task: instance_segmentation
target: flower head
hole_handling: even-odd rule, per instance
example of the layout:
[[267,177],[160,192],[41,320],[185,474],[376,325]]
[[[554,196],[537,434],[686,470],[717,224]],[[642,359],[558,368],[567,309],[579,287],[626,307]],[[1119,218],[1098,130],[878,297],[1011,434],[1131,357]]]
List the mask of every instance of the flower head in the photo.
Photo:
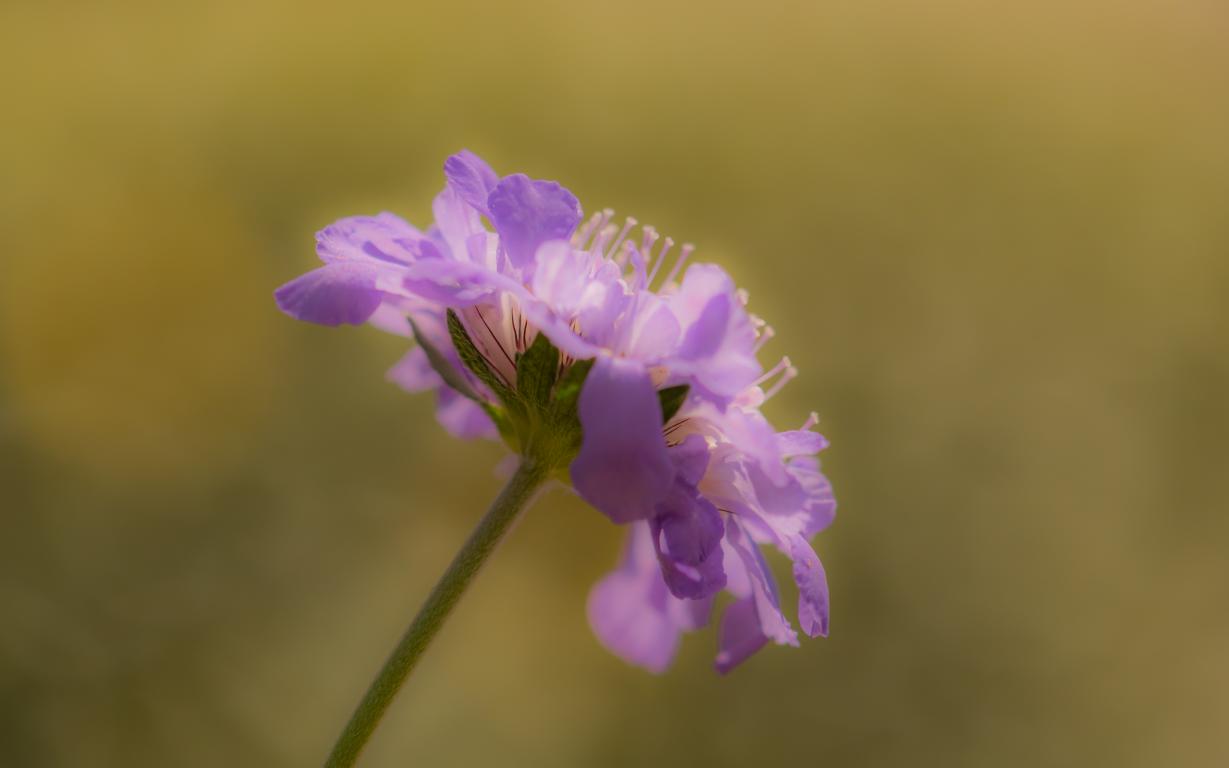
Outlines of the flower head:
[[583,221],[577,197],[557,183],[516,174],[501,177],[472,152],[463,151],[445,161],[446,186],[433,202],[435,224],[423,232],[391,214],[343,219],[317,234],[317,252],[324,265],[279,288],[275,297],[283,311],[299,319],[329,325],[369,323],[418,342],[388,375],[408,391],[435,391],[440,423],[455,436],[501,438],[516,452],[556,468],[585,500],[629,532],[621,565],[593,588],[588,607],[590,622],[602,643],[628,661],[658,672],[670,664],[682,634],[707,624],[718,591],[734,595],[721,620],[716,668],[725,673],[767,643],[799,644],[759,545],[775,546],[792,561],[801,629],[810,636],[828,634],[828,595],[824,571],[808,540],[832,522],[836,503],[815,456],[827,445],[810,417],[798,430],[777,432],[759,410],[797,372],[786,357],[765,373],[757,356],[773,331],[746,311],[747,298],[719,266],[687,263],[693,249],[686,244],[673,256],[673,241],[631,219],[616,225],[607,209]]

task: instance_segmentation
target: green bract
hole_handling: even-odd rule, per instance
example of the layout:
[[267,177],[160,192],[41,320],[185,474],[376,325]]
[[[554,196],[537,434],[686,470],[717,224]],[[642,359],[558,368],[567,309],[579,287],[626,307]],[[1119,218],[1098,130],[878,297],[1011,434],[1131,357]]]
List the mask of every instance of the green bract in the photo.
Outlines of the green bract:
[[[517,453],[546,463],[554,470],[566,469],[579,450],[583,434],[578,412],[579,396],[594,360],[571,360],[564,358],[544,334],[539,333],[528,349],[515,355],[516,383],[514,387],[493,369],[469,336],[455,311],[448,309],[447,324],[451,340],[463,364],[495,397],[497,402],[492,402],[477,392],[441,351],[430,343],[411,320],[411,326],[431,365],[449,387],[480,405],[493,420],[506,444]],[[686,398],[689,388],[686,384],[659,390],[663,425],[675,416]]]

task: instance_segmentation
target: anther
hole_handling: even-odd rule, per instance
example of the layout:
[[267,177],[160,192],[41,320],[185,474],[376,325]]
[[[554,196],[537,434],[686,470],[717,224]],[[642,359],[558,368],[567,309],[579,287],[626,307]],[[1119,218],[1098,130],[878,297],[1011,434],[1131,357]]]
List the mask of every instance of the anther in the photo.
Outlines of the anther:
[[754,352],[758,354],[761,348],[770,340],[775,337],[775,329],[771,326],[765,326],[760,333],[754,345]]

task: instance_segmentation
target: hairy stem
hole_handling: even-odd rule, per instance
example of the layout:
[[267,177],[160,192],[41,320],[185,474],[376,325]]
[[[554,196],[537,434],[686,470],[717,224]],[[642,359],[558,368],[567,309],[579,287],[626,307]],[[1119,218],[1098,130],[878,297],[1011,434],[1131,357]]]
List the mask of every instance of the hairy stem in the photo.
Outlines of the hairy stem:
[[336,743],[326,763],[325,768],[347,768],[353,765],[397,693],[424,652],[482,565],[508,530],[512,523],[548,477],[550,467],[526,457],[458,553],[425,602],[368,689]]

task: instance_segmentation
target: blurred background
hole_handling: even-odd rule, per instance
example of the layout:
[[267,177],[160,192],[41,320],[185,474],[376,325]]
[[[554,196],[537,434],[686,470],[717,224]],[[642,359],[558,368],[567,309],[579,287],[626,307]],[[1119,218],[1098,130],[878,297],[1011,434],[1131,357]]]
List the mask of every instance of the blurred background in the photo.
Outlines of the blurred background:
[[593,640],[583,615],[586,591],[616,560],[620,532],[569,494],[554,492],[523,519],[440,637],[371,744],[363,765],[1223,766],[1229,761],[1229,439],[1229,10],[1218,0],[975,2],[448,3],[235,1],[201,3],[9,1],[0,6],[0,235],[0,766],[316,766],[379,664],[498,486],[498,446],[452,441],[433,420],[431,398],[405,396],[382,378],[406,345],[371,329],[324,330],[278,314],[271,290],[314,265],[313,232],[337,217],[388,209],[426,225],[446,154],[469,146],[502,170],[562,180],[591,211],[610,206],[699,246],[700,257],[725,263],[780,333],[767,352],[790,355],[803,373],[768,409],[779,425],[796,425],[814,408],[833,446],[823,458],[841,504],[836,525],[817,540],[833,586],[832,638],[765,651],[725,680],[713,675],[714,631],[689,636],[671,673],[658,678],[624,665]]

